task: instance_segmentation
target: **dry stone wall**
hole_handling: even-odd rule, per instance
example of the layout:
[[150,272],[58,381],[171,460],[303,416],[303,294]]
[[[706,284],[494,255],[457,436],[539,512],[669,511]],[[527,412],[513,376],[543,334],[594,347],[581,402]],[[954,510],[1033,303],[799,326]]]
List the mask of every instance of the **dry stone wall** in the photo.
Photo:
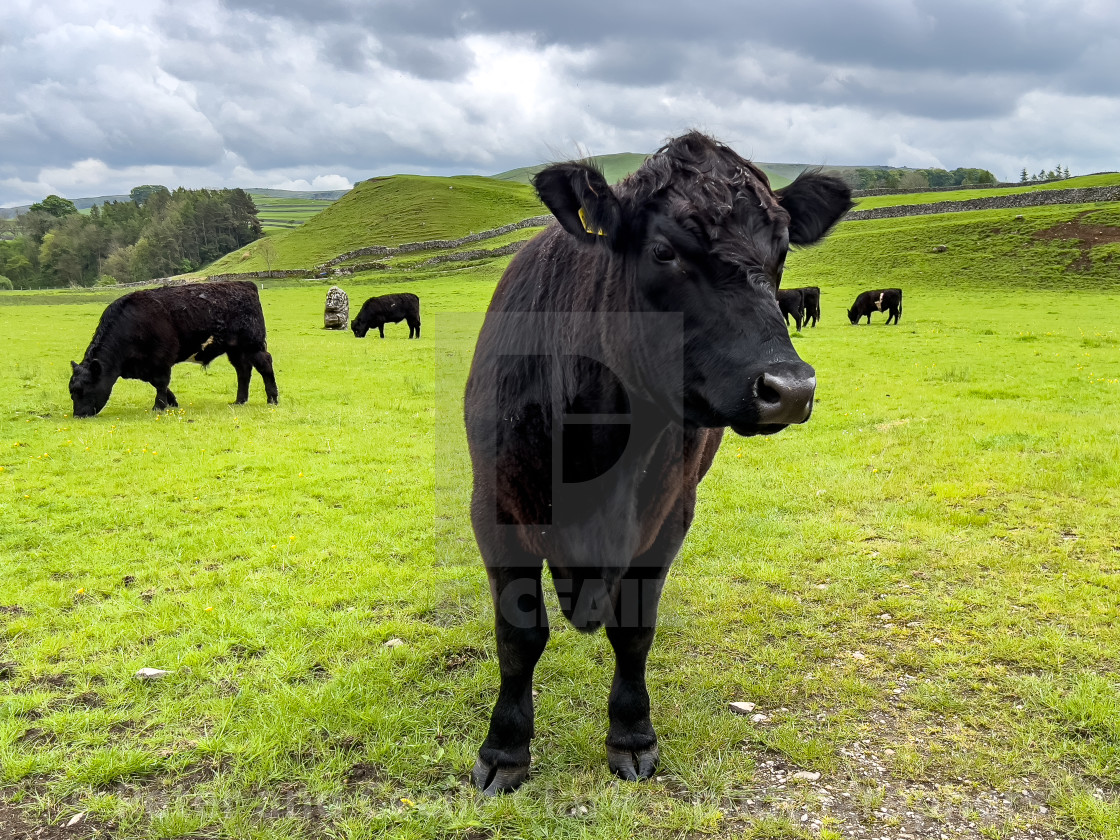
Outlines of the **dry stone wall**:
[[445,250],[490,239],[521,229],[549,224],[553,217],[547,214],[526,219],[490,230],[484,231],[453,240],[432,240],[403,244],[399,246],[368,246],[342,254],[315,268],[320,271],[355,257],[370,255],[387,257],[427,250]]
[[865,210],[852,210],[844,218],[853,221],[919,215],[994,209],[1013,209],[1049,205],[1120,201],[1120,186],[1110,186],[1061,190],[1049,190],[983,198],[912,205],[903,205]]

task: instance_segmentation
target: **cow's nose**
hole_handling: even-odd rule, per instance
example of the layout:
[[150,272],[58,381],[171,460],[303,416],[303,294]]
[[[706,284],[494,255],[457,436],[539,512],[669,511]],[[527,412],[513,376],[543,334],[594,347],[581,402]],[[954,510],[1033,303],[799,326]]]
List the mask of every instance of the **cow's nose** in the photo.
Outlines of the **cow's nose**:
[[814,369],[803,361],[773,366],[759,376],[754,383],[754,391],[759,417],[758,422],[763,425],[803,423],[808,419],[812,411],[816,380]]

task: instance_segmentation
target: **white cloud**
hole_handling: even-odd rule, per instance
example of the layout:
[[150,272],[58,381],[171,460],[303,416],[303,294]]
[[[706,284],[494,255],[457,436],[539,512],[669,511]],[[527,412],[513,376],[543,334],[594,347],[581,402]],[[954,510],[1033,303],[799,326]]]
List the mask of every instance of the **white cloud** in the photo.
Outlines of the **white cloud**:
[[299,191],[322,191],[349,190],[353,185],[349,179],[341,175],[332,174],[316,176],[310,181],[304,179],[287,180],[267,185],[272,189]]

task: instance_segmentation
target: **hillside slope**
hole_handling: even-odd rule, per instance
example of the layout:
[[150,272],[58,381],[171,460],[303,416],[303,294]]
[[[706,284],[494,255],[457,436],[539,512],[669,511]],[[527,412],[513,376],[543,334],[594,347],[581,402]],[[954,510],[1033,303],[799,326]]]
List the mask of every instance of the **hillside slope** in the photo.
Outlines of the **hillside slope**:
[[843,289],[845,295],[860,289],[899,287],[905,289],[966,289],[975,293],[1022,288],[1061,290],[1120,290],[1120,203],[1106,203],[989,210],[875,220],[842,222],[820,246],[791,251],[784,280],[790,286],[820,285],[822,291]]
[[[206,274],[263,270],[308,268],[325,262],[342,253],[370,245],[394,246],[417,241],[458,238],[547,212],[528,185],[475,176],[439,177],[400,175],[366,180],[301,226],[288,232],[277,232],[206,267]],[[265,254],[270,247],[274,252],[270,266],[266,264]]]
[[[649,155],[642,153],[619,153],[607,155],[591,156],[591,160],[601,169],[608,183],[616,183],[635,171]],[[759,167],[767,174],[773,188],[779,188],[788,184],[806,166],[797,164],[776,164],[758,163]],[[543,163],[537,165],[518,168],[491,176],[493,179],[529,184],[531,177],[550,164]],[[789,169],[793,174],[787,175],[784,169]]]

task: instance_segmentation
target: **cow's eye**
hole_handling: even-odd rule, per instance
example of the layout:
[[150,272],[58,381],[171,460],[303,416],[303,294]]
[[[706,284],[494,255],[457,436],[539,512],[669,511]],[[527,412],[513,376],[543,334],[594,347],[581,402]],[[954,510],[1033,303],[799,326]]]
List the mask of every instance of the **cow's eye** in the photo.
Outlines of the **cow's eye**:
[[663,262],[669,262],[675,259],[676,255],[673,249],[665,242],[657,242],[653,248],[653,254],[656,259]]

